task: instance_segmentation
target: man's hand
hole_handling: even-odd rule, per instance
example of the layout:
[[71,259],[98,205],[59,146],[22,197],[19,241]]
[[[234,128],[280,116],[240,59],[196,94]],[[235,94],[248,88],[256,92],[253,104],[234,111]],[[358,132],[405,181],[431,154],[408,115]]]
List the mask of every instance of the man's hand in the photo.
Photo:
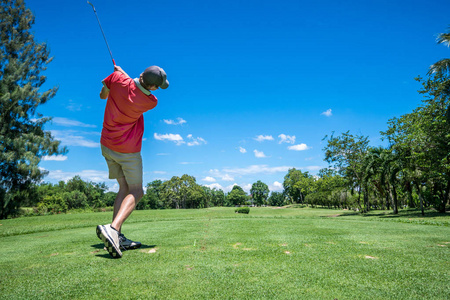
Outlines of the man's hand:
[[116,71],[120,72],[125,75],[125,76],[130,77],[120,66],[115,65],[114,67],[114,71]]

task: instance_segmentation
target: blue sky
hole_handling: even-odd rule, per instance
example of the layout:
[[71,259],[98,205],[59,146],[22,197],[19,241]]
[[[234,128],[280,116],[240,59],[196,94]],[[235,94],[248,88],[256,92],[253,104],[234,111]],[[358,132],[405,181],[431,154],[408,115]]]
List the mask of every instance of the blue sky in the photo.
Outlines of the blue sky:
[[[137,1],[93,0],[116,63],[132,77],[136,77],[149,65],[159,65],[167,71],[170,88],[153,93],[160,99],[156,108],[144,114],[145,128],[142,152],[144,167],[144,185],[156,179],[166,180],[185,174],[193,175],[199,184],[220,188],[227,192],[236,183],[248,191],[254,182],[261,179],[274,191],[281,190],[283,178],[292,167],[313,173],[328,165],[323,161],[324,135],[348,131],[369,137],[372,145],[382,145],[379,132],[385,130],[389,119],[410,112],[421,103],[420,85],[413,79],[419,75],[424,76],[432,63],[450,55],[449,49],[436,43],[437,34],[446,31],[450,23],[448,16],[450,2],[446,0],[416,1],[302,1],[244,1]],[[113,190],[118,189],[115,181],[108,179],[107,167],[99,147],[105,101],[98,98],[102,80],[112,72],[113,66],[92,8],[84,1],[27,0],[26,5],[35,13],[36,23],[32,29],[38,41],[47,43],[54,58],[45,74],[48,79],[42,90],[58,85],[60,89],[55,97],[39,109],[42,114],[55,117],[46,127],[70,149],[65,156],[47,158],[40,165],[50,173],[44,180],[55,183],[79,175],[85,180],[104,182]]]

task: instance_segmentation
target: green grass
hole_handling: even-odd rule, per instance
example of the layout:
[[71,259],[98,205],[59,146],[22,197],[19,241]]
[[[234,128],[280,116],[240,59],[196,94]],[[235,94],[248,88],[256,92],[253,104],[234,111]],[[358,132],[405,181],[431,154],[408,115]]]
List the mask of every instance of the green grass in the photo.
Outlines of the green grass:
[[0,299],[232,299],[447,299],[450,292],[449,283],[450,231],[448,215],[429,213],[424,217],[415,211],[402,211],[398,217],[386,212],[375,211],[363,216],[349,211],[301,208],[251,208],[249,215],[234,213],[234,208],[214,208],[198,210],[135,211],[123,227],[129,238],[143,242],[141,249],[124,252],[123,259],[111,259],[96,236],[95,225],[109,223],[112,213],[82,213],[0,220]]

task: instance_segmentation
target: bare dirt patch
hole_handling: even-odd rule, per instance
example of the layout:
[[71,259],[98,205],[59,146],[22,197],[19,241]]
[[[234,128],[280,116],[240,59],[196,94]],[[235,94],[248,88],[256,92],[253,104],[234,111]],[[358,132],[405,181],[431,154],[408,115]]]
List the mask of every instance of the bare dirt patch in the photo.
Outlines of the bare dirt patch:
[[233,246],[234,249],[238,249],[239,246],[243,244],[241,243],[235,243]]
[[331,218],[338,217],[340,216],[340,214],[335,214],[333,215],[328,215],[324,217],[328,217]]
[[156,253],[158,249],[159,248],[151,248],[151,249],[147,251],[148,250],[141,250],[139,251],[145,253],[149,254]]
[[365,258],[368,259],[379,259],[377,257],[373,257],[373,256],[366,255]]

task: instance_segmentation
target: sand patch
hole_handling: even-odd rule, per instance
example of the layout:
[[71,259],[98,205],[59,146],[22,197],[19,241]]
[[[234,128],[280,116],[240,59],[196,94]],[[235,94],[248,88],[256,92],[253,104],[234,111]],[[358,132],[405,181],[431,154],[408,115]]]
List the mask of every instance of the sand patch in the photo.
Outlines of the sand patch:
[[50,256],[50,257],[59,255],[59,253],[52,253]]
[[373,257],[373,256],[366,255],[365,258],[368,259],[379,259],[377,257]]
[[284,244],[280,244],[280,246],[285,247],[289,246],[288,245],[287,243],[282,243]]
[[140,250],[140,252],[149,254],[156,253],[158,249],[159,248],[151,248],[151,249],[147,251],[148,250]]
[[338,217],[341,215],[339,214],[336,214],[332,215],[328,215],[324,217],[331,217],[329,218]]
[[239,243],[234,243],[236,244],[232,245],[234,249],[238,249],[239,246],[243,244]]
[[285,254],[290,255],[292,253],[289,251],[284,251]]
[[186,265],[185,266],[186,270],[190,271],[194,268],[192,266]]

